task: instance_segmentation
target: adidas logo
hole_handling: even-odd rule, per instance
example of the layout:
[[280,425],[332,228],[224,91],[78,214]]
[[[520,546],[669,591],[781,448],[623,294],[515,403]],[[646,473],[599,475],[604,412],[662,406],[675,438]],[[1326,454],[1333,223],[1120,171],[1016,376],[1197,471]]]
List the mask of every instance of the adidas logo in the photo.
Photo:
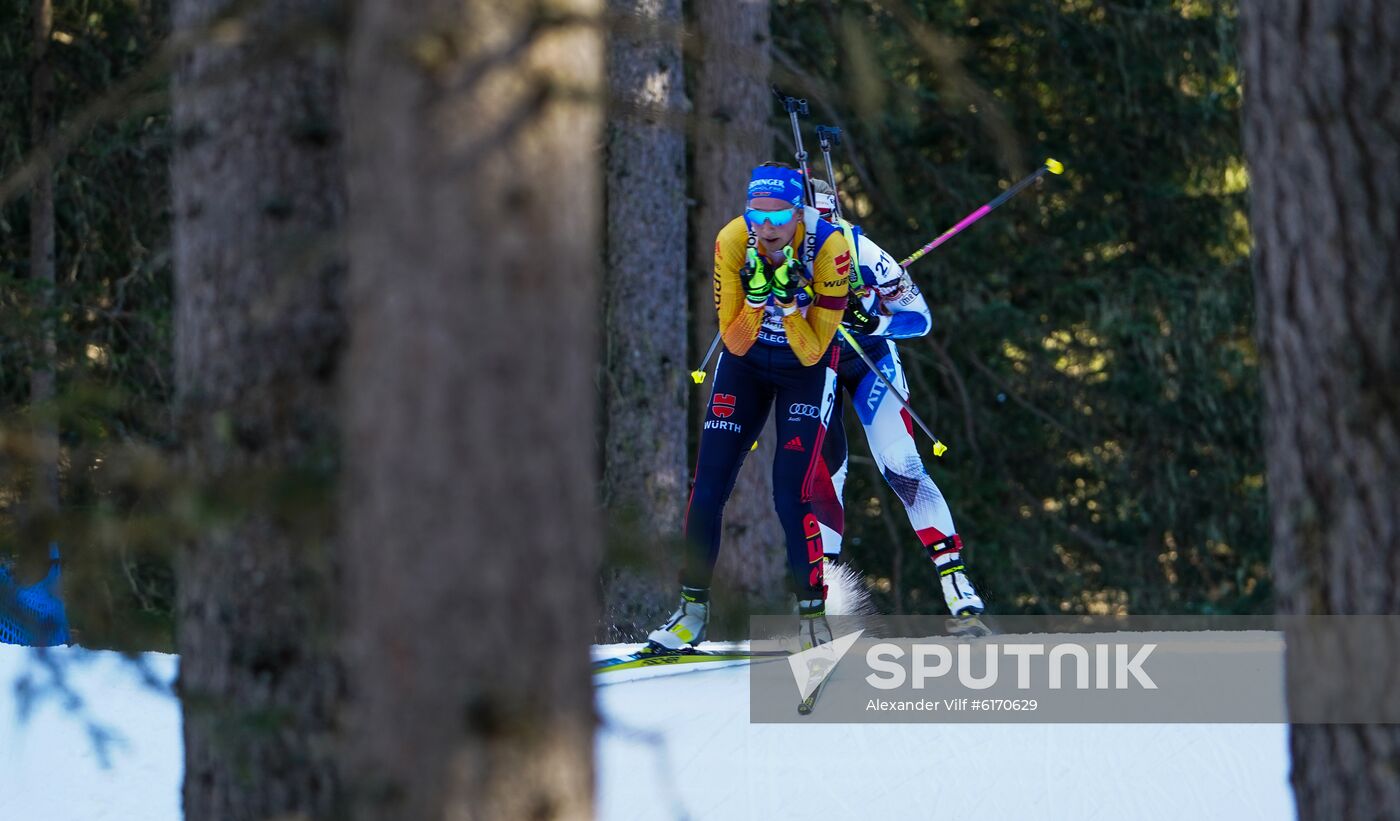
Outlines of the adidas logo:
[[800,437],[793,437],[784,447],[784,449],[802,452],[806,452],[800,440]]

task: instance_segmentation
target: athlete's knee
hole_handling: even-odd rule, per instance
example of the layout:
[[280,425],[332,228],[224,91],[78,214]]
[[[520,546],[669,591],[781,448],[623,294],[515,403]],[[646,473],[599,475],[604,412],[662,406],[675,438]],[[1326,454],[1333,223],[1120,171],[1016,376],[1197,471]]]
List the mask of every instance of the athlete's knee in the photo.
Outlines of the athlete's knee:
[[779,517],[784,520],[799,517],[809,508],[810,501],[804,498],[800,487],[790,486],[779,487],[775,486],[773,490],[773,498],[774,508]]
[[881,465],[896,467],[907,473],[925,473],[923,463],[915,442],[911,437],[901,436],[897,437],[881,437],[882,441],[871,442],[872,455]]
[[703,464],[696,472],[687,509],[693,513],[697,511],[717,512],[724,507],[732,491],[733,485],[732,471],[720,466],[707,469]]
[[729,491],[721,481],[697,481],[692,490],[688,508],[693,511],[719,510],[727,501]]

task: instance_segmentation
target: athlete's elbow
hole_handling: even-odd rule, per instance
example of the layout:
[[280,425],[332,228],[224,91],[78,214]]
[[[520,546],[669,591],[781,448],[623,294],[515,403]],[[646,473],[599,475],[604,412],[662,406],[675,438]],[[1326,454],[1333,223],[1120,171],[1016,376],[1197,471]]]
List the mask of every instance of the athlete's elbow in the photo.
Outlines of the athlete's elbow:
[[827,336],[824,343],[820,337],[810,345],[804,345],[801,350],[794,349],[794,353],[801,364],[808,367],[815,365],[822,361],[826,352],[829,348],[831,343],[831,337]]
[[931,330],[932,326],[931,316],[927,311],[910,314],[905,314],[909,318],[904,322],[907,323],[903,336],[906,338],[915,338],[927,336]]
[[722,340],[727,351],[736,356],[743,356],[748,352],[756,340],[756,333],[751,335],[743,332],[747,329],[732,326],[726,329],[722,335]]
[[748,340],[735,340],[725,337],[723,340],[725,350],[729,353],[735,356],[745,356],[752,346],[753,342]]

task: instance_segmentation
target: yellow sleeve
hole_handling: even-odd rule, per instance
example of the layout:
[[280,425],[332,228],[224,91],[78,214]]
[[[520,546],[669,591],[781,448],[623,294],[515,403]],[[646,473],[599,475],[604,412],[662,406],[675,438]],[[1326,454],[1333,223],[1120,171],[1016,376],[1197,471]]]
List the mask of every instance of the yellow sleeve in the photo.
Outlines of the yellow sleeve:
[[748,233],[743,217],[736,217],[719,232],[715,243],[713,288],[719,328],[727,350],[734,355],[744,356],[755,342],[763,321],[764,307],[749,305],[746,301],[740,272],[745,263]]
[[810,366],[819,361],[830,345],[845,312],[849,287],[848,278],[852,261],[846,239],[838,232],[832,232],[819,249],[813,264],[813,301],[809,306],[804,317],[799,311],[784,315],[783,323],[791,349],[802,364]]

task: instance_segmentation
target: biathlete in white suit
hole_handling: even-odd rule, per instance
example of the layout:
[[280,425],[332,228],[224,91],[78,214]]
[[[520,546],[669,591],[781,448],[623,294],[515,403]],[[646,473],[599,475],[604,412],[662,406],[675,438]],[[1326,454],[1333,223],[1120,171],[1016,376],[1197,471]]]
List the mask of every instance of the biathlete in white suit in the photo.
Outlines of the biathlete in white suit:
[[[947,607],[954,617],[974,617],[983,613],[984,603],[969,580],[961,554],[962,545],[946,500],[928,473],[917,450],[912,420],[881,378],[874,373],[844,339],[839,339],[838,387],[835,407],[821,453],[827,479],[814,490],[813,509],[822,529],[821,541],[829,561],[839,559],[844,531],[843,489],[848,470],[847,447],[841,407],[843,393],[848,396],[863,426],[869,447],[881,474],[904,505],[909,519],[938,574]],[[840,226],[854,252],[850,302],[842,323],[890,382],[907,398],[908,386],[894,341],[924,336],[931,329],[931,315],[925,298],[904,269],[859,229],[843,220]],[[835,221],[835,195],[827,182],[813,179],[818,209],[826,219]]]

